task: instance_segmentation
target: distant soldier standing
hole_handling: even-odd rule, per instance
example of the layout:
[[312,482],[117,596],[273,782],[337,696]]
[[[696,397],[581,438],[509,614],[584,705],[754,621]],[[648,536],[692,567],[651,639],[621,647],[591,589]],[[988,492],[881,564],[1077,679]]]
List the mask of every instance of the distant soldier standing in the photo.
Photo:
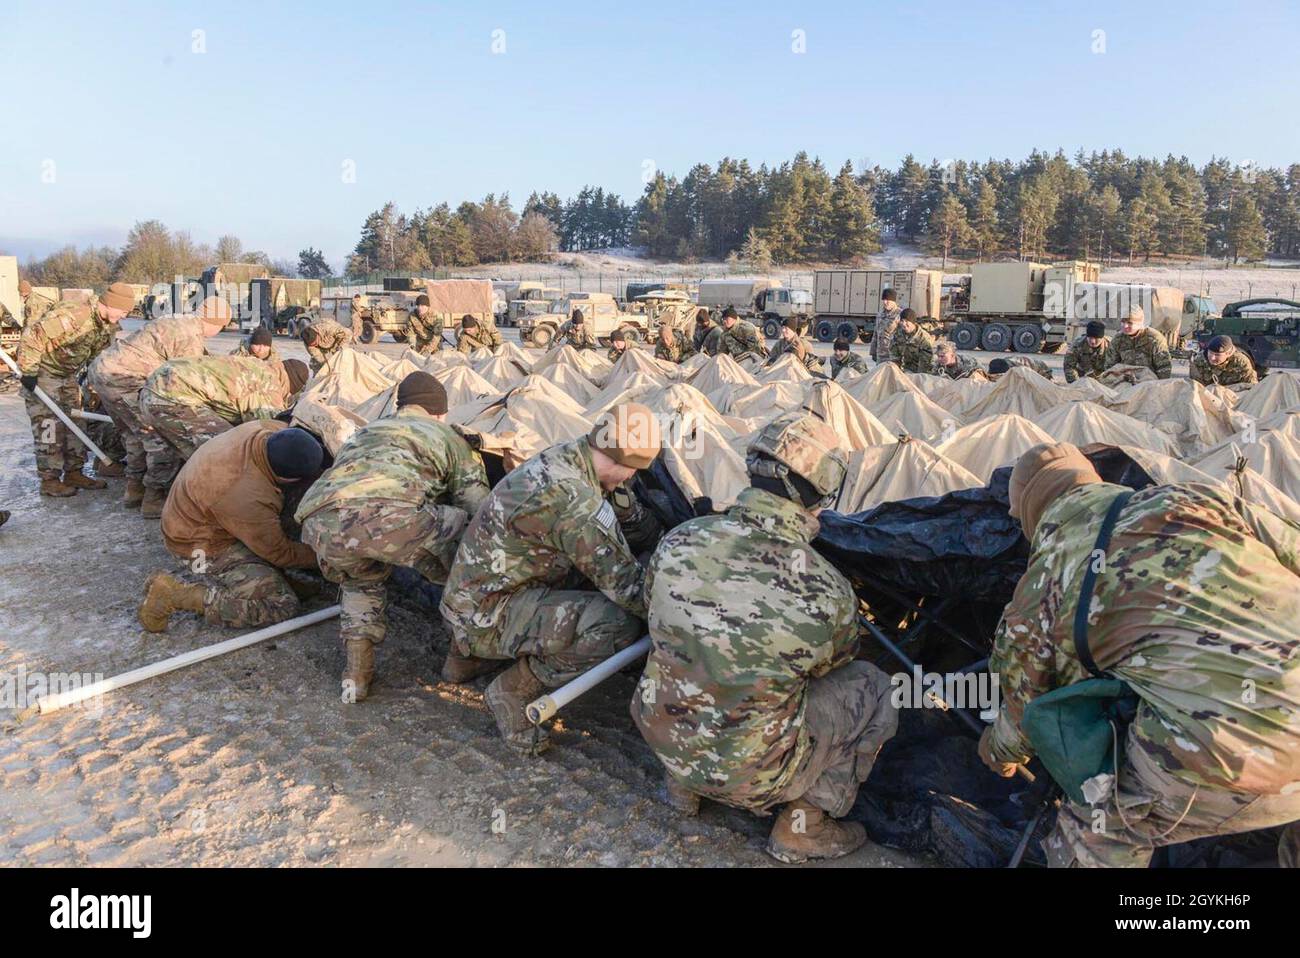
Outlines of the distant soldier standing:
[[[1120,756],[1113,781],[1096,781],[1092,806],[1065,801],[1045,847],[1050,866],[1146,867],[1155,847],[1284,824],[1300,819],[1300,729],[1300,656],[1296,655],[1296,623],[1300,621],[1300,527],[1242,500],[1223,487],[1192,483],[1150,487],[1136,492],[1104,481],[1075,446],[1062,443],[1036,445],[1019,459],[1009,481],[1010,507],[1031,544],[1029,564],[998,626],[989,666],[1002,685],[1000,714],[980,740],[980,755],[989,767],[1007,777],[1035,751],[1021,724],[1029,707],[1043,695],[1097,677],[1119,679],[1133,695],[1136,712],[1129,724],[1111,722]],[[1108,544],[1098,530],[1112,528]]]
[[433,314],[428,294],[419,294],[416,299],[414,311],[408,315],[408,343],[413,350],[422,355],[431,355],[442,349],[443,341],[444,322],[442,314]]
[[864,374],[869,373],[869,367],[863,358],[852,351],[850,341],[842,337],[836,339],[833,344],[833,353],[830,361],[831,379],[838,379],[839,374],[846,368]]
[[1105,357],[1110,344],[1104,323],[1097,321],[1090,321],[1086,327],[1085,334],[1078,337],[1069,345],[1065,353],[1063,363],[1066,383],[1072,383],[1081,377],[1097,378],[1105,368]]
[[892,288],[887,288],[881,292],[881,305],[878,312],[871,344],[871,358],[877,362],[882,362],[890,360],[890,351],[901,312],[895,292]]
[[545,449],[507,475],[492,491],[471,522],[458,551],[440,605],[459,656],[515,661],[487,687],[485,699],[507,744],[526,754],[538,754],[550,745],[547,732],[528,721],[524,706],[545,689],[558,687],[641,637],[645,610],[642,594],[643,572],[621,528],[617,510],[608,497],[640,469],[648,468],[660,451],[659,425],[650,410],[638,403],[619,404],[598,419],[589,435]]
[[1171,357],[1165,337],[1161,332],[1146,326],[1144,311],[1139,304],[1131,308],[1128,316],[1121,321],[1121,332],[1110,341],[1105,354],[1104,368],[1108,369],[1119,364],[1144,367],[1152,370],[1158,379],[1169,379],[1171,375]]
[[749,446],[746,457],[751,484],[725,514],[692,519],[663,538],[647,569],[645,590],[652,647],[630,708],[634,721],[667,771],[669,799],[682,813],[696,814],[701,796],[761,814],[781,805],[766,850],[784,863],[845,856],[864,844],[863,826],[835,821],[848,813],[881,748],[898,727],[888,675],[873,665],[855,659],[858,643],[857,598],[845,577],[810,545],[819,530],[818,514],[833,504],[847,472],[834,430],[813,415],[788,412],[764,428]]
[[352,297],[350,305],[350,329],[354,341],[360,342],[364,329],[364,321],[371,318],[370,310],[362,293],[358,292]]
[[723,312],[721,326],[715,326],[704,341],[702,351],[711,356],[725,354],[734,359],[738,359],[750,352],[760,359],[766,358],[767,350],[757,329],[752,323],[740,319],[736,310],[728,306]]
[[905,372],[929,374],[933,372],[934,362],[934,338],[918,325],[914,309],[909,308],[901,311],[897,328],[892,339],[888,358],[902,367]]
[[567,345],[580,350],[593,350],[598,348],[599,344],[596,337],[586,324],[584,314],[576,308],[572,311],[570,319],[559,327],[552,348],[556,348]]
[[972,357],[960,354],[953,342],[946,340],[941,340],[935,344],[935,357],[933,373],[954,380],[959,380],[977,377],[983,381],[988,379],[979,363]]
[[221,332],[230,320],[230,308],[224,299],[214,296],[205,300],[195,314],[169,316],[150,321],[137,331],[120,339],[101,353],[88,367],[88,381],[118,428],[121,440],[126,450],[124,507],[139,508],[147,518],[159,518],[167,492],[182,462],[173,448],[141,419],[139,395],[149,376],[165,363],[177,359],[202,357],[206,352],[206,341]]
[[335,355],[345,346],[352,341],[352,333],[333,320],[325,319],[318,319],[303,328],[300,337],[306,348],[310,361],[310,371],[313,376]]
[[457,351],[466,354],[481,348],[488,349],[494,353],[504,344],[500,333],[491,322],[481,322],[472,315],[466,315],[462,318],[460,330],[457,337]]
[[1236,347],[1229,335],[1217,335],[1209,340],[1203,353],[1196,355],[1190,365],[1190,379],[1205,386],[1214,385],[1231,386],[1244,384],[1248,386],[1258,383],[1258,377],[1251,358]]
[[778,342],[769,354],[765,366],[772,366],[782,355],[793,354],[804,367],[811,372],[821,373],[822,361],[814,352],[811,346],[800,334],[799,321],[792,317],[783,321]]
[[25,323],[16,354],[27,412],[32,425],[41,495],[64,498],[76,494],[78,489],[104,489],[108,483],[83,475],[86,448],[33,392],[38,387],[68,414],[82,407],[81,387],[77,380],[78,373],[110,344],[121,320],[134,305],[134,293],[126,283],[114,283],[91,305],[62,302],[49,308],[38,321]]
[[679,364],[696,354],[697,350],[682,330],[674,328],[666,323],[661,323],[658,328],[654,353],[655,359]]
[[[309,490],[295,513],[304,541],[314,549],[326,578],[343,586],[341,629],[348,664],[343,674],[344,701],[357,703],[367,697],[374,671],[374,649],[386,638],[386,582],[394,566],[413,567],[431,583],[444,583],[466,525],[490,490],[481,458],[453,427],[446,425],[447,399],[445,389],[426,371],[410,373],[397,387],[397,413],[374,421],[355,432],[340,449],[333,464]],[[452,681],[465,681],[482,671],[473,660],[455,656],[454,649],[445,666]]]

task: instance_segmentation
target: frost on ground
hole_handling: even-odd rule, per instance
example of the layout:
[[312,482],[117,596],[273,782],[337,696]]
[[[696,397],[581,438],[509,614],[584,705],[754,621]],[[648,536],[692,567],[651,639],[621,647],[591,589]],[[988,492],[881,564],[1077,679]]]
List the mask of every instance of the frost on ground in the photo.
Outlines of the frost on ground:
[[[391,606],[390,632],[378,655],[377,685],[368,702],[348,707],[337,701],[343,655],[335,620],[107,695],[95,707],[70,709],[15,724],[15,709],[0,709],[0,865],[756,865],[775,864],[761,851],[770,821],[708,803],[700,819],[682,818],[665,805],[660,767],[633,727],[627,708],[636,676],[619,675],[562,712],[552,749],[539,759],[523,760],[503,746],[481,699],[487,678],[462,688],[439,680],[447,640],[440,623],[407,607]],[[0,531],[0,677],[48,672],[117,674],[237,634],[180,614],[164,636],[145,634],[134,618],[141,589],[148,572],[171,565],[154,524],[119,506],[123,481],[61,501],[37,496],[28,421],[17,393],[0,394],[0,506],[15,513]],[[899,866],[915,863],[911,857],[870,845],[837,865]],[[224,333],[212,351],[226,351],[234,336]],[[280,341],[288,355],[301,355],[301,345]]]

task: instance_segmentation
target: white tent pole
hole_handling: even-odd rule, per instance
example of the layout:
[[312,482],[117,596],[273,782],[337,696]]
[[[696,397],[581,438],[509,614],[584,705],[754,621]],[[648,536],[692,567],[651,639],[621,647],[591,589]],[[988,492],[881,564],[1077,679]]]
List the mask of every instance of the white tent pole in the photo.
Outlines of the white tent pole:
[[[54,412],[57,417],[105,464],[111,464],[112,460],[90,439],[38,385],[34,390],[34,394]],[[16,376],[21,377],[21,372],[17,364],[4,350],[0,349],[0,356]]]
[[532,723],[538,724],[550,718],[560,709],[624,667],[648,653],[652,641],[646,636],[607,659],[570,682],[535,700],[526,706],[526,715]]
[[71,415],[75,418],[91,421],[113,423],[112,417],[103,414],[77,409],[72,411]]

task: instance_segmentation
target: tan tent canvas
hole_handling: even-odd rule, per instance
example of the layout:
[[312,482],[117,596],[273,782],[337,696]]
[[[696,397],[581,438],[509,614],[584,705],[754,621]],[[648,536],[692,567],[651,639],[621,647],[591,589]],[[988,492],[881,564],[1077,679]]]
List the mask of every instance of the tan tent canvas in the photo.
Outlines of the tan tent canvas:
[[793,354],[784,354],[771,366],[762,368],[756,373],[756,377],[760,382],[767,383],[782,381],[805,382],[814,377],[807,369]]
[[1246,417],[1234,413],[1230,405],[1233,394],[1224,391],[1222,395],[1210,392],[1198,383],[1182,378],[1139,383],[1127,388],[1106,404],[1110,408],[1159,428],[1173,437],[1184,455],[1195,457],[1201,455],[1246,425]]
[[962,489],[983,487],[984,483],[976,476],[958,464],[947,459],[922,440],[908,439],[904,441],[870,447],[853,453],[849,459],[847,477],[836,504],[836,511],[848,514],[865,511],[883,503],[925,496],[939,496]]
[[584,407],[599,393],[599,389],[576,369],[565,364],[554,364],[533,375],[539,375],[553,383],[580,406]]
[[922,391],[913,380],[894,363],[888,362],[879,364],[868,373],[855,379],[845,386],[850,395],[867,408],[874,411],[877,404],[895,394],[901,392],[910,392],[925,396]]
[[903,433],[930,442],[938,441],[947,434],[954,433],[962,424],[954,415],[933,402],[920,392],[900,391],[876,403],[874,407],[867,407],[882,425],[893,434]]
[[1024,452],[1038,444],[1054,442],[1053,437],[1028,419],[1008,414],[973,423],[958,430],[935,448],[938,453],[948,459],[961,465],[980,478],[982,484],[987,483],[995,470],[1003,466],[1014,464]]
[[961,418],[967,422],[1008,414],[1031,419],[1074,397],[1066,390],[1041,376],[1031,369],[1021,366],[1013,366],[1000,377],[989,392],[972,403],[957,410]]
[[720,355],[700,361],[699,368],[685,381],[705,395],[715,392],[719,387],[732,385],[751,386],[759,385],[758,380],[743,369],[730,357],[724,355]]
[[453,407],[485,397],[500,395],[503,391],[467,366],[458,366],[433,375],[447,392],[449,407]]
[[486,316],[490,321],[493,313],[491,282],[486,280],[430,280],[425,283],[425,292],[429,299],[431,312],[435,314],[454,317],[457,322],[462,315],[472,315],[480,319]]
[[1248,466],[1240,470],[1225,471],[1221,474],[1211,474],[1175,458],[1158,454],[1145,449],[1121,446],[1122,450],[1148,473],[1157,484],[1193,483],[1222,484],[1247,501],[1267,509],[1276,515],[1300,523],[1300,503],[1277,488]]
[[529,367],[521,365],[513,357],[498,356],[476,368],[480,376],[491,383],[503,392],[516,385],[524,379],[529,373]]
[[854,399],[839,384],[826,380],[816,380],[807,386],[803,407],[818,416],[830,425],[840,439],[843,450],[847,453],[875,445],[883,445],[896,441],[896,434],[887,428],[868,410]]
[[1279,412],[1300,406],[1300,378],[1281,371],[1275,371],[1240,396],[1236,407],[1237,411],[1257,419],[1262,419]]
[[1139,446],[1167,456],[1178,456],[1178,446],[1168,434],[1148,424],[1093,402],[1076,400],[1052,408],[1032,421],[1059,442],[1069,442],[1081,448],[1094,443],[1121,446]]
[[708,395],[709,400],[718,411],[726,415],[740,418],[769,420],[784,412],[801,407],[806,393],[805,384],[787,381],[778,381],[772,383],[747,387],[725,386]]

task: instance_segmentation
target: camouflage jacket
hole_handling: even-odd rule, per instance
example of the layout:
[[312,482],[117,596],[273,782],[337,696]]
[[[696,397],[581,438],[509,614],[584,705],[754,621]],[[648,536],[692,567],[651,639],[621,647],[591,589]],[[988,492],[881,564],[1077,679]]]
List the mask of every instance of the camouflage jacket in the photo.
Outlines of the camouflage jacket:
[[1094,347],[1089,343],[1086,335],[1080,335],[1068,346],[1063,359],[1064,373],[1066,382],[1071,383],[1082,377],[1095,377],[1105,370],[1105,358],[1111,341],[1109,337],[1103,337],[1100,346]]
[[905,372],[931,374],[934,364],[934,338],[918,325],[909,336],[900,326],[892,338],[888,358],[902,367]]
[[[1233,496],[1227,489],[1202,483],[1151,487],[1135,494],[1121,512],[1090,602],[1088,642],[1098,668],[1126,681],[1142,701],[1130,734],[1157,763],[1185,783],[1267,794],[1295,788],[1300,778],[1300,639],[1300,527]],[[1002,705],[993,733],[992,752],[1000,760],[1014,761],[1030,754],[1019,726],[1025,705],[1041,694],[1091,677],[1077,659],[1072,636],[1075,611],[1104,512],[1124,487],[1099,482],[1072,490],[1049,505],[1038,524],[1028,568],[1002,616],[989,665],[1000,678]]]
[[324,365],[328,358],[353,340],[351,331],[334,321],[327,319],[318,319],[309,325],[316,332],[318,337],[314,343],[307,348],[308,355],[317,366]]
[[556,348],[567,344],[572,346],[576,349],[597,349],[599,344],[595,335],[585,322],[579,326],[575,326],[571,320],[565,322],[558,328],[552,348]]
[[882,363],[890,358],[893,339],[896,332],[901,314],[901,309],[895,305],[892,309],[886,309],[883,304],[877,315],[871,346],[871,355],[872,359]]
[[846,368],[850,369],[862,374],[866,374],[871,370],[865,360],[859,355],[850,351],[842,361],[833,353],[829,361],[832,379],[837,379],[841,371]]
[[616,363],[622,358],[625,353],[633,350],[633,347],[629,346],[625,347],[625,349],[620,351],[611,345],[606,352],[607,359],[612,363]]
[[1105,353],[1104,362],[1104,369],[1120,364],[1140,366],[1151,369],[1159,379],[1168,379],[1171,375],[1171,357],[1164,335],[1159,331],[1149,327],[1144,327],[1133,335],[1120,334],[1112,338]]
[[644,619],[645,611],[642,595],[643,571],[632,554],[618,522],[617,515],[598,482],[586,436],[545,449],[508,474],[491,492],[466,530],[443,593],[440,611],[475,654],[493,658],[514,652],[495,647],[505,625],[504,607],[511,596],[523,590],[538,588],[595,588],[628,612]]
[[472,516],[490,490],[481,458],[454,428],[413,407],[374,421],[356,431],[339,450],[332,465],[310,488],[294,514],[298,523],[321,508],[345,501],[399,501],[421,506],[425,504],[451,504]]
[[660,339],[656,339],[654,354],[655,359],[679,364],[691,356],[696,354],[697,350],[691,340],[688,339],[683,331],[679,329],[673,329],[671,342],[666,344]]
[[1191,361],[1189,375],[1192,380],[1206,386],[1217,385],[1230,386],[1240,384],[1252,385],[1258,382],[1258,375],[1250,358],[1241,349],[1236,349],[1221,365],[1213,366],[1203,353],[1196,354]]
[[748,352],[764,359],[767,355],[767,350],[756,327],[747,321],[738,319],[729,331],[720,325],[715,325],[703,342],[702,351],[712,357],[722,353],[736,359]]
[[28,325],[38,321],[56,304],[51,300],[39,294],[32,292],[23,304],[23,325]]
[[481,321],[476,328],[470,330],[460,329],[457,335],[457,351],[463,353],[469,353],[477,349],[485,348],[495,352],[503,343],[502,336],[496,327]]
[[233,425],[256,419],[272,419],[284,409],[290,384],[281,365],[270,365],[251,357],[221,356],[204,356],[167,361],[147,378],[144,389],[161,399],[182,405],[206,407]]
[[162,318],[148,322],[139,330],[119,339],[101,353],[94,361],[95,375],[109,381],[115,380],[141,384],[153,371],[169,360],[206,355],[204,328],[201,318],[192,315]]
[[408,316],[407,336],[412,345],[431,344],[434,352],[441,350],[443,343],[443,334],[445,326],[443,315],[430,312],[428,316],[421,318],[414,307]]
[[[256,358],[251,352],[250,345],[251,334],[241,339],[236,347],[230,351],[229,355]],[[276,348],[272,343],[269,354],[264,358],[260,360],[265,363],[282,363],[283,359]]]
[[747,808],[766,808],[807,762],[812,750],[804,716],[809,681],[851,660],[857,648],[856,599],[845,577],[810,546],[820,527],[817,519],[800,507],[763,490],[748,487],[725,514],[694,519],[673,529],[660,543],[647,569],[645,592],[652,647],[630,710],[646,741],[675,778],[699,794],[735,800],[739,789]]
[[957,352],[954,364],[947,366],[942,365],[936,360],[933,367],[933,373],[954,380],[959,380],[972,377],[977,373],[983,373],[982,365],[972,357]]
[[693,334],[692,341],[693,350],[696,354],[704,351],[704,345],[713,330],[721,328],[715,323],[711,322],[706,326],[697,321]]
[[52,307],[36,322],[29,322],[23,327],[15,359],[23,375],[44,375],[57,378],[72,378],[112,342],[116,328],[98,317],[96,306],[63,302]]
[[810,371],[821,372],[823,364],[821,358],[816,355],[808,341],[801,337],[797,337],[793,340],[786,340],[783,336],[776,343],[768,354],[768,359],[765,365],[771,366],[782,356],[788,353],[794,354],[799,361]]

